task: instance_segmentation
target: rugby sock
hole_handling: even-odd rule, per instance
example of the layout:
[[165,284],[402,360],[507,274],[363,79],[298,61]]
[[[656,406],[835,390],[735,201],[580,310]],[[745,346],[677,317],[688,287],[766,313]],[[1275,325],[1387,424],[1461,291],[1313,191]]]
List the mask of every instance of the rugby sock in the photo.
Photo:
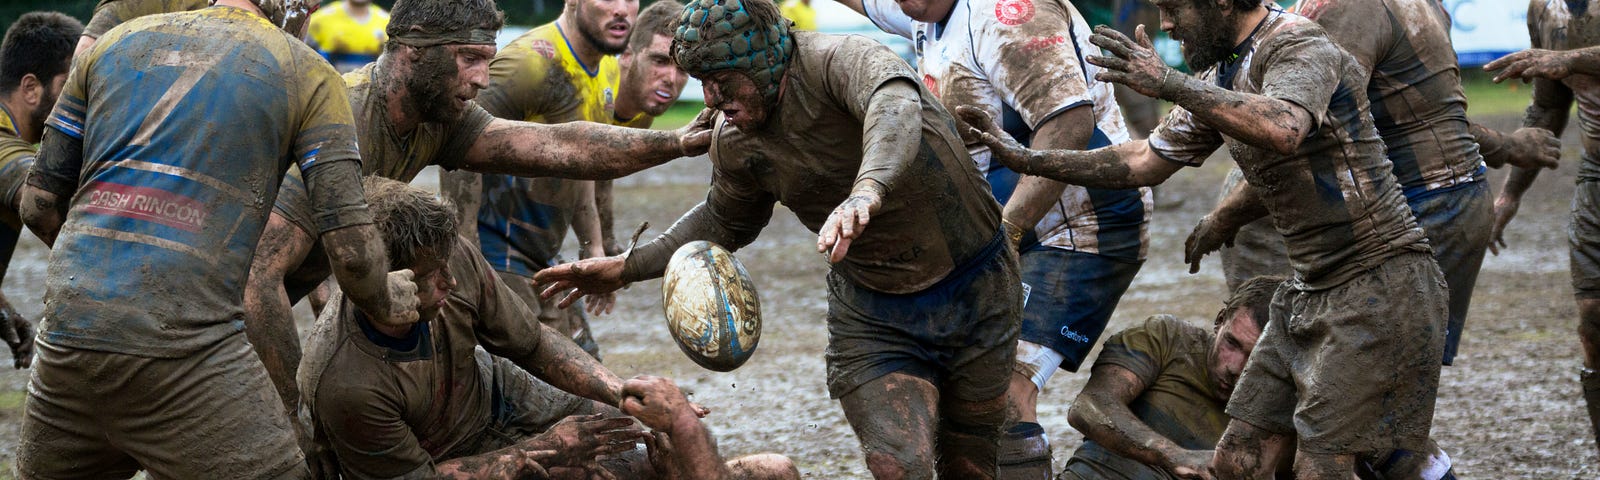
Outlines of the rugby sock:
[[1580,381],[1592,430],[1598,440],[1600,438],[1600,372],[1584,367],[1580,372]]
[[1030,422],[1019,422],[1002,435],[999,442],[999,454],[998,458],[999,470],[998,480],[1048,480],[1052,478],[1051,452],[1047,436],[1039,424]]

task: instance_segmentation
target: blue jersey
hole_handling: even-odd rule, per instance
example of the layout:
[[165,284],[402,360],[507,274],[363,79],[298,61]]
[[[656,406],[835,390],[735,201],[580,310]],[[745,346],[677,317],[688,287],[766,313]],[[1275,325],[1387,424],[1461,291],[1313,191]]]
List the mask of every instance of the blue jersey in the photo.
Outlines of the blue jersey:
[[[142,17],[111,30],[86,54],[78,57],[48,126],[83,143],[82,159],[40,158],[33,173],[78,186],[49,263],[42,338],[68,347],[161,357],[182,356],[243,330],[242,294],[256,245],[286,168],[293,162],[308,173],[327,163],[359,159],[346,92],[337,73],[310,48],[257,15],[232,7],[213,7],[198,11]],[[350,225],[369,220],[363,204],[346,209]]]

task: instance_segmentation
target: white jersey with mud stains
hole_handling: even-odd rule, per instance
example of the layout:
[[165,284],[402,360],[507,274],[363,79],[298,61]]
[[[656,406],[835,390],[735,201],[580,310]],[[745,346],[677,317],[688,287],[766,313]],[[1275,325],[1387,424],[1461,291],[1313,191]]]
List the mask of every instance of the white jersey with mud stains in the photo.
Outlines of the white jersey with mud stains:
[[[1028,146],[1036,129],[1054,116],[1078,106],[1091,106],[1096,123],[1088,148],[1095,148],[1129,141],[1111,85],[1092,79],[1098,68],[1084,62],[1084,56],[1101,52],[1088,41],[1091,31],[1081,15],[1064,0],[957,0],[946,20],[936,23],[917,22],[904,14],[894,0],[862,0],[867,16],[881,29],[913,40],[923,82],[950,111],[960,104],[981,107],[1000,120],[1007,133]],[[1132,260],[1144,259],[1148,242],[1147,224],[1153,205],[1149,189],[1103,190],[1069,185],[1051,210],[1033,229],[1041,245]],[[998,164],[991,164],[988,149],[977,143],[967,145],[979,169],[990,182],[994,195],[1002,203],[1009,201],[1020,175]]]

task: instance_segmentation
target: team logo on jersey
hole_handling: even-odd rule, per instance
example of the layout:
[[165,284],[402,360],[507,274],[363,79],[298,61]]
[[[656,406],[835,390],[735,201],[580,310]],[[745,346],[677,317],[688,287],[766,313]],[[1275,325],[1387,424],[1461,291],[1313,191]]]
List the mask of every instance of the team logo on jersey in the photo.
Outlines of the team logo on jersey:
[[552,42],[545,40],[536,40],[529,45],[531,49],[548,59],[555,59],[555,48]]
[[607,87],[603,89],[604,108],[609,111],[614,111],[614,97],[612,88]]
[[1013,26],[1020,25],[1029,22],[1033,17],[1036,9],[1030,0],[1000,0],[996,5],[995,14],[998,20],[1003,24]]

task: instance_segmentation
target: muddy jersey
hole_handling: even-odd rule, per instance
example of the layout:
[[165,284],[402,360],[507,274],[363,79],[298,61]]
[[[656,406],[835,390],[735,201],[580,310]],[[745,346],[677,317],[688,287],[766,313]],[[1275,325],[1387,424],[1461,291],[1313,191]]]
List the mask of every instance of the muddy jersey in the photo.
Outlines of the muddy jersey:
[[[1092,107],[1095,123],[1088,149],[1129,141],[1111,85],[1092,79],[1099,68],[1084,62],[1083,57],[1102,53],[1087,40],[1092,32],[1082,16],[1065,0],[957,0],[947,20],[939,23],[918,22],[905,15],[894,0],[863,0],[868,17],[882,29],[913,40],[923,84],[950,109],[964,104],[984,109],[1000,120],[1006,132],[1025,145],[1031,145],[1032,135],[1044,122],[1067,110],[1082,106]],[[1034,229],[1043,246],[1142,261],[1148,246],[1147,224],[1153,205],[1149,189],[1108,190],[1069,185]],[[977,165],[990,184],[995,197],[1004,205],[1015,191],[1020,175],[991,160],[989,150],[978,142],[968,146]]]
[[[384,94],[373,80],[376,63],[342,75],[349,94],[349,103],[360,144],[363,175],[374,175],[409,183],[427,166],[436,165],[452,170],[461,165],[468,151],[494,118],[473,102],[468,102],[466,110],[458,120],[449,123],[431,122],[419,123],[409,135],[398,133],[388,117]],[[311,205],[302,174],[298,169],[291,169],[283,181],[282,190],[273,210],[307,232],[318,232],[311,218]]]
[[98,38],[113,28],[133,19],[149,15],[197,10],[210,7],[210,0],[101,0],[95,7],[92,17],[85,27],[83,35],[93,38]]
[[457,241],[447,265],[457,283],[438,316],[430,322],[418,322],[406,338],[389,337],[373,329],[366,317],[342,294],[335,295],[309,335],[298,379],[305,405],[310,409],[320,440],[336,452],[346,478],[427,478],[436,461],[478,451],[492,412],[488,362],[475,353],[476,347],[524,366],[536,355],[543,330],[533,314],[487,265],[475,246]]
[[[552,124],[576,121],[614,123],[614,98],[620,78],[620,68],[614,56],[604,56],[597,65],[586,65],[577,57],[560,25],[553,22],[526,32],[496,55],[490,66],[491,85],[479,95],[478,101],[490,113],[500,118]],[[569,230],[568,219],[580,201],[578,181],[552,178],[525,178],[507,175],[485,174],[482,183],[482,202],[477,219],[480,247],[495,270],[527,276],[554,264],[559,249]]]
[[17,211],[21,188],[24,183],[28,171],[34,163],[37,153],[34,145],[19,137],[15,118],[5,106],[0,104],[0,279],[3,279],[4,266],[8,264],[24,226]]
[[[1170,315],[1157,315],[1108,338],[1095,364],[1095,373],[1103,366],[1117,366],[1133,374],[1145,388],[1128,406],[1132,413],[1152,430],[1185,449],[1208,450],[1215,448],[1230,419],[1225,412],[1225,403],[1209,370],[1209,358],[1214,336],[1210,330],[1184,322]],[[1069,465],[1066,469],[1076,471],[1090,465],[1100,469],[1126,473],[1126,465],[1139,463],[1110,451],[1092,439],[1086,439],[1069,462],[1090,464],[1082,466]]]
[[[955,129],[954,121],[927,89],[919,87],[922,141],[919,154],[906,164],[882,165],[863,158],[863,127],[870,99],[879,87],[898,78],[919,85],[908,65],[884,46],[865,37],[795,32],[796,52],[787,74],[787,87],[765,130],[744,133],[718,116],[710,153],[714,170],[708,199],[679,222],[709,218],[725,247],[737,248],[749,243],[770,220],[775,202],[781,202],[812,232],[818,231],[835,208],[849,196],[858,181],[878,180],[887,186],[880,209],[873,215],[869,226],[851,243],[844,259],[832,270],[857,285],[883,293],[917,293],[944,278],[955,267],[975,258],[995,236],[1000,224],[999,207],[975,168]],[[659,274],[675,248],[685,242],[674,227],[659,239],[641,247],[632,254],[649,260],[643,271]]]
[[1333,41],[1348,51],[1370,75],[1366,88],[1371,114],[1405,196],[1412,197],[1428,191],[1448,188],[1481,179],[1487,171],[1473,136],[1469,132],[1465,98],[1460,82],[1459,68],[1450,37],[1450,18],[1437,0],[1300,0],[1295,6],[1296,12],[1319,23]]
[[1314,290],[1335,286],[1403,251],[1427,251],[1426,241],[1391,172],[1392,167],[1369,114],[1362,66],[1330,40],[1319,26],[1310,19],[1272,8],[1254,33],[1236,48],[1234,60],[1223,62],[1200,73],[1198,78],[1230,90],[1283,100],[1306,110],[1314,125],[1295,153],[1286,156],[1227,137],[1179,106],[1174,108],[1148,139],[1151,149],[1163,159],[1197,167],[1215,150],[1226,144],[1248,182],[1258,187],[1277,231],[1285,237],[1290,262],[1300,288]]
[[[243,330],[243,292],[253,253],[285,170],[293,163],[315,177],[325,164],[359,160],[345,91],[335,71],[310,48],[257,15],[233,7],[212,7],[200,11],[142,17],[110,31],[88,52],[77,59],[47,126],[84,142],[82,159],[40,158],[32,174],[62,185],[78,186],[49,262],[42,335],[56,345],[146,356],[180,357]],[[319,207],[312,216],[321,231],[371,222],[363,200]]]
[[[1554,50],[1569,50],[1600,45],[1600,0],[1531,0],[1527,18],[1532,47]],[[1600,180],[1600,77],[1584,75],[1573,75],[1559,81],[1569,89],[1577,104],[1578,123],[1581,133],[1583,152],[1578,177],[1587,180]]]

